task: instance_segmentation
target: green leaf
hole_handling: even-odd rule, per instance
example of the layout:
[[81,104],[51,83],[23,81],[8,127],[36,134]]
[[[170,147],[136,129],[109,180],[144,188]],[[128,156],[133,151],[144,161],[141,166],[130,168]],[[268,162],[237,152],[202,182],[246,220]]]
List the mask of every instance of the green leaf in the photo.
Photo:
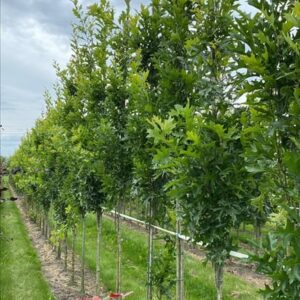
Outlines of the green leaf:
[[241,56],[241,61],[244,62],[245,66],[250,70],[256,73],[261,75],[265,75],[267,72],[267,71],[261,62],[261,61],[258,57],[257,59],[253,53],[251,53],[250,56],[244,55]]
[[200,139],[196,132],[192,131],[188,131],[187,134],[187,139],[188,141],[192,141],[195,145],[199,145],[200,143]]
[[298,180],[300,180],[300,153],[296,152],[286,152],[284,156],[284,162],[287,167],[289,172],[293,175],[298,177]]

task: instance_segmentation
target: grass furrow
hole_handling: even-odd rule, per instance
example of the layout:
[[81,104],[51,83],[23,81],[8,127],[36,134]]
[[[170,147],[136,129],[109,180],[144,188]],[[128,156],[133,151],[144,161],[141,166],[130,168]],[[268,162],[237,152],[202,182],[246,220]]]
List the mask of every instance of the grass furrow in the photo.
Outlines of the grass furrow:
[[[0,204],[0,300],[8,300],[33,299],[44,300],[54,299],[50,291],[47,283],[44,279],[42,274],[41,267],[37,254],[29,238],[18,209],[14,202],[7,201]],[[7,192],[5,196],[6,199],[10,196]]]

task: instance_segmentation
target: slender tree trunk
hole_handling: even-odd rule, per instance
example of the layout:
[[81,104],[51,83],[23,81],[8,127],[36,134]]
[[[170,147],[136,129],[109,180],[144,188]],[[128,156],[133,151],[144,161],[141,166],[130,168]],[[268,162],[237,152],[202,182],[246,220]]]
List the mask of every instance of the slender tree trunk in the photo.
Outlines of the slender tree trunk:
[[262,230],[261,232],[262,227],[260,223],[258,226],[258,235],[259,245],[259,249],[262,249]]
[[45,219],[45,237],[47,241],[48,238],[48,218],[46,214]]
[[[256,244],[258,244],[258,237],[257,226],[255,225],[254,231]],[[259,249],[258,245],[255,245],[255,250],[256,256],[258,254],[259,250]]]
[[82,216],[82,252],[81,269],[81,294],[84,295],[85,293],[85,257],[85,251],[86,233],[86,217],[84,213]]
[[240,231],[239,226],[236,230],[237,240],[237,246],[239,246],[240,238]]
[[130,201],[129,206],[129,216],[132,216],[132,205]]
[[215,278],[215,283],[216,287],[217,295],[216,299],[218,300],[222,300],[223,298],[223,285],[224,269],[224,265],[222,264],[214,264]]
[[117,244],[117,263],[116,286],[116,292],[119,293],[120,293],[121,289],[121,255],[122,247],[121,243],[122,243],[120,227],[120,214],[119,214],[121,210],[120,209],[121,205],[118,205],[118,212],[116,215],[116,226]]
[[59,261],[61,258],[61,239],[59,238],[57,249],[57,257],[56,257]]
[[52,228],[50,223],[49,220],[48,215],[47,218],[47,235],[46,236],[47,240],[50,240],[51,236],[51,234]]
[[71,270],[72,268],[71,273],[72,271],[71,279],[71,283],[74,284],[75,282],[75,253],[76,237],[76,230],[74,227],[72,230],[72,257]]
[[42,230],[42,215],[40,215],[39,222],[39,228],[41,232]]
[[183,248],[183,244],[181,239],[179,235],[181,234],[181,220],[179,216],[180,212],[180,207],[178,199],[176,202],[176,300],[183,300],[184,298],[184,265],[183,261],[184,259]]
[[102,211],[101,207],[99,211],[98,209],[96,213],[97,223],[97,240],[96,259],[96,295],[99,295],[100,291],[100,251],[101,239],[102,221]]
[[67,266],[68,252],[68,247],[67,242],[68,232],[69,231],[65,230],[64,235],[64,268],[65,272],[67,270]]
[[42,227],[41,232],[42,230],[42,235],[45,235],[45,219],[43,215],[42,217]]
[[258,244],[259,238],[258,225],[259,227],[257,220],[255,223],[255,236],[257,244]]
[[255,234],[256,242],[258,246],[256,250],[256,254],[258,253],[261,248],[261,227],[260,223],[256,220],[255,225]]
[[149,215],[148,234],[148,256],[147,275],[147,300],[152,300],[153,298],[153,284],[152,280],[153,262],[153,229],[152,225],[153,219],[153,204],[151,199],[149,202]]

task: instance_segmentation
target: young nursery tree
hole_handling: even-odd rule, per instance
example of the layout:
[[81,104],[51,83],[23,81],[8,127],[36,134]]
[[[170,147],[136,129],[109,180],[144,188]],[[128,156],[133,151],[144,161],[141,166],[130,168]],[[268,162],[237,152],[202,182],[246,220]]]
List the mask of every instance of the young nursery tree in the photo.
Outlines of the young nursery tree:
[[114,204],[116,212],[117,250],[116,285],[116,292],[121,292],[121,246],[122,238],[120,224],[120,213],[127,200],[129,188],[131,181],[131,172],[132,164],[130,152],[130,148],[127,141],[128,139],[125,131],[127,122],[128,109],[127,105],[128,95],[126,84],[128,73],[130,51],[129,42],[130,33],[129,26],[131,17],[130,10],[130,1],[125,1],[126,7],[119,17],[118,28],[115,33],[110,42],[112,54],[110,58],[110,65],[107,69],[106,95],[104,103],[104,113],[99,126],[98,135],[99,138],[97,142],[100,152],[100,159],[102,163],[103,184],[105,192]]
[[175,109],[170,112],[168,118],[163,120],[155,116],[151,122],[152,127],[149,131],[149,138],[153,139],[157,147],[157,153],[154,159],[158,172],[165,172],[171,175],[169,181],[165,186],[170,197],[174,199],[180,199],[183,211],[183,222],[193,239],[198,242],[202,242],[207,251],[207,257],[213,264],[215,271],[215,278],[218,300],[222,299],[222,292],[224,263],[233,247],[231,235],[231,231],[238,221],[246,203],[243,188],[243,179],[246,173],[243,166],[242,151],[238,127],[237,129],[238,119],[234,113],[227,115],[227,121],[223,119],[223,124],[212,121],[202,116],[193,108],[188,105],[184,107],[177,105]]
[[129,96],[128,107],[129,112],[128,116],[127,133],[131,149],[133,166],[133,176],[132,193],[146,209],[148,226],[148,250],[147,273],[147,300],[153,299],[153,261],[154,257],[153,248],[153,224],[158,221],[164,222],[166,211],[166,200],[162,189],[164,180],[163,176],[155,177],[155,171],[152,166],[153,144],[147,138],[148,119],[159,112],[161,105],[159,100],[157,91],[158,87],[159,74],[156,63],[156,59],[159,55],[164,37],[162,33],[163,23],[163,11],[161,1],[152,1],[148,7],[142,6],[140,14],[136,17],[132,19],[130,29],[132,33],[130,43],[133,53],[130,61],[127,82]]
[[288,1],[280,0],[268,1],[250,1],[250,3],[255,9],[255,14],[251,16],[241,12],[237,20],[237,27],[238,37],[243,49],[239,63],[244,84],[241,92],[247,96],[247,104],[249,108],[249,116],[243,131],[247,169],[250,173],[259,175],[259,195],[253,201],[258,207],[262,207],[266,199],[276,208],[279,204],[287,213],[286,227],[277,229],[273,235],[269,235],[266,251],[259,261],[261,270],[272,277],[272,283],[262,292],[267,299],[297,299],[299,292],[298,268],[299,264],[297,240],[299,233],[296,225],[299,221],[296,211],[289,208],[298,206],[297,185],[297,174],[296,169],[298,165],[297,150],[297,112],[297,107],[299,83],[299,35],[300,5],[299,1]]

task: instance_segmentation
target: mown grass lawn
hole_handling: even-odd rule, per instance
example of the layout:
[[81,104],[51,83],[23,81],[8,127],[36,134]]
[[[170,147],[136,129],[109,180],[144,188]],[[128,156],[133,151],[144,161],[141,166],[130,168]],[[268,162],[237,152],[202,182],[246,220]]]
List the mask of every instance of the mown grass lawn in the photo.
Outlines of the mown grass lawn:
[[[134,294],[127,299],[130,300],[141,300],[146,298],[146,284],[147,238],[145,233],[134,230],[123,224],[122,229],[123,241],[122,256],[122,287],[123,291],[134,291]],[[186,277],[185,282],[186,300],[211,300],[215,299],[214,281],[214,276],[210,265],[204,266],[203,263],[192,257],[187,255],[185,258],[185,263]],[[102,260],[101,263],[101,269],[102,285],[109,290],[114,291],[115,283],[116,255],[116,239],[113,221],[104,217],[101,253]],[[240,299],[243,300],[257,300],[262,298],[257,293],[257,289],[250,284],[238,277],[230,274],[225,274],[224,293],[224,300]],[[95,270],[96,229],[95,218],[94,214],[89,214],[87,218],[86,262],[91,269]],[[80,255],[81,247],[81,233],[79,229],[76,247],[76,252]],[[162,243],[156,240],[156,251],[162,247]]]
[[[50,292],[47,282],[44,280],[39,260],[29,238],[21,218],[19,211],[14,202],[8,201],[0,204],[0,300],[44,300],[55,299]],[[7,192],[3,197],[7,198],[10,196]]]

